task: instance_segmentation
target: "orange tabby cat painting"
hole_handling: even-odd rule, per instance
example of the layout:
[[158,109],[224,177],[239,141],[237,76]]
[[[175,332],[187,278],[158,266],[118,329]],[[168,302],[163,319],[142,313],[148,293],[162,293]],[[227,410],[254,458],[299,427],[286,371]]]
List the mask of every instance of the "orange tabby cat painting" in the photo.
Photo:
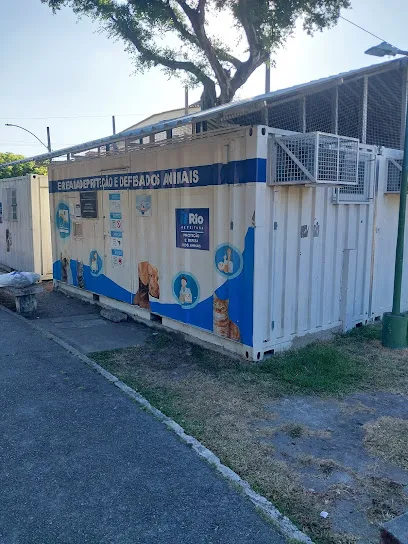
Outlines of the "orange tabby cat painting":
[[239,328],[229,317],[229,300],[223,300],[218,298],[216,294],[213,294],[213,317],[214,333],[220,336],[239,342],[240,340],[240,332]]

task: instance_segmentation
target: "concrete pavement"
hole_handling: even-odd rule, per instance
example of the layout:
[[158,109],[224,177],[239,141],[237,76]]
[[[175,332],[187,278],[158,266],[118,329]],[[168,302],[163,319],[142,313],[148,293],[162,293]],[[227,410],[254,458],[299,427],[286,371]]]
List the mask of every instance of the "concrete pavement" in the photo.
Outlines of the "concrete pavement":
[[130,320],[124,323],[114,323],[105,319],[100,316],[100,307],[67,295],[62,292],[45,291],[42,295],[38,296],[38,308],[36,324],[44,330],[53,334],[85,354],[96,352],[129,347],[144,343],[149,334],[149,329],[145,326]]
[[47,339],[22,320],[0,310],[0,485],[0,544],[141,543],[163,543],[282,544],[284,540],[269,523],[259,516],[251,504],[161,424],[142,410],[119,390],[53,341]]

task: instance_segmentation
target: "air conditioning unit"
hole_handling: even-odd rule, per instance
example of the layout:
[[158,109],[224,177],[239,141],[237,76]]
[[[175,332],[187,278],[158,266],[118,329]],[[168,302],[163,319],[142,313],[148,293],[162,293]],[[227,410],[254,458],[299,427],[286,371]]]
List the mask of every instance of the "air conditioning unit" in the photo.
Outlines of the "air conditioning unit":
[[356,185],[358,182],[359,140],[351,138],[318,132],[311,133],[276,136],[274,143],[271,162],[272,166],[270,178],[270,183],[274,185],[291,185],[295,184],[308,185]]

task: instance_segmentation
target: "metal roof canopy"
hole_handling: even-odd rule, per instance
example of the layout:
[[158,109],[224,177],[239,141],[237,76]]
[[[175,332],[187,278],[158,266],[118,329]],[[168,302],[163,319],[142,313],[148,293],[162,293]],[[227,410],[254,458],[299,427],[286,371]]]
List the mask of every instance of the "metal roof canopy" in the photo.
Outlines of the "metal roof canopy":
[[231,103],[178,118],[157,123],[136,129],[124,131],[110,136],[94,140],[48,153],[34,156],[7,163],[1,164],[0,168],[34,161],[41,162],[65,155],[78,153],[126,140],[141,138],[194,123],[198,123],[233,113],[247,107],[273,101],[282,98],[289,98],[307,91],[311,93],[341,84],[346,80],[358,79],[365,76],[408,65],[408,58],[403,58],[373,65],[306,83],[260,95],[247,99]]

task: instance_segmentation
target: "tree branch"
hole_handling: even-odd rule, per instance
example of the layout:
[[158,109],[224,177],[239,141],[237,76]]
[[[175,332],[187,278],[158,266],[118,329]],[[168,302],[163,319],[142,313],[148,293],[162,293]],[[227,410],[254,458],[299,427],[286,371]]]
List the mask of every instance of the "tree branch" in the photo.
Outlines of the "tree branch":
[[121,33],[124,38],[133,44],[142,55],[147,62],[151,62],[156,65],[160,64],[172,70],[183,70],[192,74],[204,85],[210,85],[215,83],[196,65],[190,61],[181,61],[169,58],[145,46],[142,37],[124,21],[121,21],[117,18],[111,15],[110,20],[121,29]]
[[217,48],[214,48],[215,52],[220,59],[222,61],[230,63],[232,65],[237,69],[239,69],[243,63],[243,62],[228,52]]
[[261,47],[261,45],[258,38],[255,27],[250,21],[248,17],[251,7],[247,0],[238,0],[238,4],[237,8],[239,13],[239,18],[241,22],[247,38],[249,48],[250,56],[258,54]]
[[172,22],[174,27],[179,33],[182,37],[194,45],[199,46],[198,40],[196,36],[190,32],[180,19],[174,9],[170,4],[170,0],[165,0],[164,4],[160,1],[157,3],[164,7],[166,12],[168,16]]
[[176,0],[186,14],[190,21],[199,43],[205,54],[215,75],[221,90],[221,103],[225,100],[224,96],[228,91],[230,81],[230,77],[228,73],[222,65],[212,44],[205,31],[205,8],[207,0],[199,0],[197,9],[193,9],[187,4],[185,0]]
[[250,56],[248,60],[242,64],[240,68],[238,68],[234,76],[231,80],[230,87],[230,92],[231,94],[228,101],[232,100],[236,93],[239,88],[245,83],[255,70],[268,60],[269,56],[266,52],[259,52],[258,54]]

